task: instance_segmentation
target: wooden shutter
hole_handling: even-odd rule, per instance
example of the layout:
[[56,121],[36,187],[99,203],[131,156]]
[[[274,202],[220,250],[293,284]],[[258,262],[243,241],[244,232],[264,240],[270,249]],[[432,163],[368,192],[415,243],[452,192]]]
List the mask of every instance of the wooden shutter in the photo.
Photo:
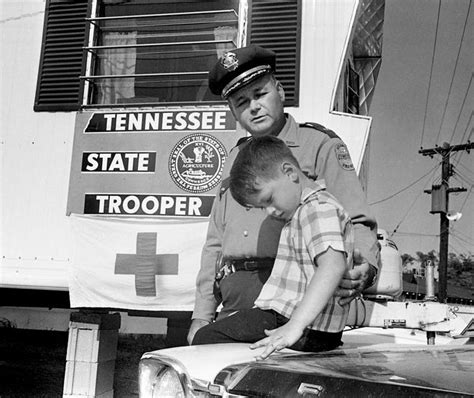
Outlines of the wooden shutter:
[[251,4],[250,19],[250,32],[249,43],[258,45],[275,51],[277,55],[276,70],[275,75],[282,84],[285,91],[285,106],[298,106],[299,80],[299,68],[301,33],[301,0],[272,1],[258,0],[252,0]]
[[88,25],[85,20],[88,12],[88,0],[47,0],[46,5],[42,47],[34,109],[36,111],[71,111],[78,110],[81,104],[83,90],[79,77],[82,71],[85,60],[83,53],[83,47],[86,43],[88,32]]

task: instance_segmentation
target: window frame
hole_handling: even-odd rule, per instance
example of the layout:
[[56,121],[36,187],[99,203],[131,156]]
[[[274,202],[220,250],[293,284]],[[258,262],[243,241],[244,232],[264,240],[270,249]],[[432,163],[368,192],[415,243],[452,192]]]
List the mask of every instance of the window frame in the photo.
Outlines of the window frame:
[[[360,115],[360,75],[351,64],[349,61],[347,64],[344,82],[344,112],[352,114]],[[355,103],[353,99],[357,100]]]
[[[80,78],[91,68],[91,59],[84,47],[88,47],[93,32],[92,25],[87,26],[86,18],[96,17],[98,0],[45,0],[45,13],[40,58],[38,69],[36,92],[33,108],[34,112],[68,112],[89,109],[126,108],[137,108],[143,105],[138,103],[110,105],[105,105],[88,103],[88,96],[90,91],[89,82]],[[302,0],[280,0],[276,2],[269,2],[265,0],[247,0],[247,21],[238,28],[244,33],[238,47],[250,44],[256,44],[274,50],[277,54],[277,69],[275,74],[284,86],[286,95],[284,107],[299,107],[301,27]],[[180,106],[203,106],[226,105],[225,100],[212,102],[179,102],[175,103],[155,102],[145,105],[149,107]],[[68,80],[64,80],[63,75],[64,70],[70,71]],[[281,31],[281,26],[290,30]],[[55,15],[59,7],[60,13]]]
[[[101,17],[97,16],[99,5],[99,0],[93,0],[93,5],[89,16],[86,20],[90,26],[88,45],[84,47],[86,62],[86,68],[80,78],[82,82],[83,90],[81,109],[112,108],[135,107],[164,106],[179,106],[188,105],[192,106],[201,105],[213,105],[226,103],[225,99],[219,99],[207,101],[174,101],[160,102],[156,101],[134,102],[125,102],[118,104],[109,103],[105,104],[92,103],[92,87],[91,80],[98,80],[104,77],[92,74],[95,68],[92,50],[103,49],[109,46],[97,46],[98,38],[98,29],[97,22],[108,20],[161,17],[165,15],[175,16],[181,14],[191,15],[192,14],[203,14],[199,11],[186,13],[152,14],[135,15],[112,17]],[[251,0],[239,0],[237,20],[237,40],[236,47],[246,46],[248,21],[249,15],[248,10]],[[123,75],[119,77],[142,77],[178,75],[184,75],[187,73],[171,72],[163,73]],[[163,46],[168,44],[137,44],[133,47],[144,47]],[[228,43],[230,40],[215,40],[205,42],[208,43]],[[190,76],[199,74],[207,75],[207,71],[203,72],[189,72]],[[218,9],[217,13],[229,12],[230,10]],[[169,45],[175,45],[180,43],[172,43]],[[120,78],[111,76],[111,78]]]

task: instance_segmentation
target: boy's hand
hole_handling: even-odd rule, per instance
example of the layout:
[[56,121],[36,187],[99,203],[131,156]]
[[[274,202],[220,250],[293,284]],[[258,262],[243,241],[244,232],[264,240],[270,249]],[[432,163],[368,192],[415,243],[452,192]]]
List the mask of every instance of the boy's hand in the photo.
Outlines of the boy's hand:
[[265,360],[269,355],[275,351],[279,351],[296,343],[300,339],[303,334],[304,328],[290,321],[288,323],[278,328],[271,330],[265,330],[265,333],[268,337],[250,345],[250,349],[255,349],[261,347],[265,347],[264,351],[255,358],[258,360]]

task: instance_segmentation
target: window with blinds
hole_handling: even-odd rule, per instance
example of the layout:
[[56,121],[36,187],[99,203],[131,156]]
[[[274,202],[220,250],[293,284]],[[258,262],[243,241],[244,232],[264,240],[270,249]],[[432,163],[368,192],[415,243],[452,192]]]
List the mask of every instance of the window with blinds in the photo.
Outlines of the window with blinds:
[[90,67],[87,74],[81,78],[87,82],[88,89],[88,104],[104,106],[125,105],[143,105],[159,103],[176,104],[213,102],[221,100],[209,91],[207,82],[208,70],[225,51],[241,46],[244,35],[242,27],[246,25],[246,1],[233,0],[199,1],[176,1],[144,2],[140,0],[117,1],[113,0],[100,0],[97,17],[87,19],[93,25],[94,45],[86,47]]
[[292,0],[271,2],[259,0],[162,0],[158,2],[141,0],[98,0],[91,3],[96,7],[90,7],[87,0],[47,0],[43,46],[35,105],[35,110],[76,110],[89,107],[144,106],[223,103],[222,99],[209,92],[207,79],[208,71],[223,52],[252,43],[272,49],[277,53],[277,77],[284,85],[286,96],[285,106],[298,106],[301,0]]

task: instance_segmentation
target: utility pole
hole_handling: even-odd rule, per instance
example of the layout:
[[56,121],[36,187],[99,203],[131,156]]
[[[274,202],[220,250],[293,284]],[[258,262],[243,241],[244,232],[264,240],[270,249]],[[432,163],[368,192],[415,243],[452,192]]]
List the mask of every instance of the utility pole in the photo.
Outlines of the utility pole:
[[452,146],[446,142],[441,146],[429,149],[420,149],[419,153],[426,156],[442,155],[442,173],[440,185],[433,185],[431,190],[424,191],[432,195],[432,208],[430,214],[440,213],[440,233],[439,256],[439,263],[438,300],[442,303],[447,302],[447,276],[448,254],[449,224],[449,219],[446,217],[449,210],[449,194],[453,192],[465,192],[466,188],[455,187],[449,188],[449,178],[454,174],[453,167],[450,162],[450,153],[465,150],[469,153],[470,149],[474,149],[474,144],[469,141],[467,144],[455,145]]

